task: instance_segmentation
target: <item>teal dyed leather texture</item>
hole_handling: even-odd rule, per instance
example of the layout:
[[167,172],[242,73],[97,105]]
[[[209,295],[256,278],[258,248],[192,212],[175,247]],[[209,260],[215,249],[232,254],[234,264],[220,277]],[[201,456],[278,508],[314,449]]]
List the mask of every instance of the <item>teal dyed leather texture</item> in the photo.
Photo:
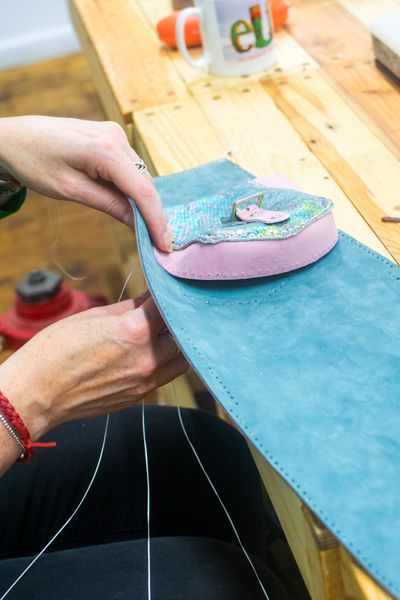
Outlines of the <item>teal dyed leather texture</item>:
[[[137,233],[139,249],[148,284],[167,323],[194,368],[240,428],[269,462],[371,574],[395,596],[400,596],[400,268],[342,232],[337,246],[317,263],[286,275],[250,280],[221,282],[180,280],[170,275],[157,263],[145,224],[137,213]],[[157,179],[156,184],[165,205],[170,206],[222,190],[247,179],[251,175],[230,161],[222,160],[178,174]]]

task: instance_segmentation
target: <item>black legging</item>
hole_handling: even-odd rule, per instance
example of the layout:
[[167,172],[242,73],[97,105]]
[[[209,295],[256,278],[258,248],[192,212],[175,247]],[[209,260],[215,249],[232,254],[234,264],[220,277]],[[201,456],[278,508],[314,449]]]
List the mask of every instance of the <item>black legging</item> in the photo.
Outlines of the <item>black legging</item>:
[[[146,535],[146,482],[140,406],[111,416],[106,446],[100,470],[89,494],[76,516],[51,547],[8,596],[10,600],[29,596],[33,599],[68,598],[146,599],[147,579]],[[238,545],[228,520],[188,445],[180,426],[176,408],[145,407],[151,489],[151,543],[153,600],[206,599],[248,600],[265,598],[253,572]],[[61,526],[80,500],[92,475],[100,450],[106,417],[62,425],[46,437],[58,441],[57,450],[39,450],[30,465],[15,465],[0,480],[0,596],[29,562],[28,557],[38,552]],[[282,600],[287,596],[262,562],[264,555],[263,512],[260,480],[244,439],[237,431],[216,417],[200,411],[182,410],[183,419],[190,437],[219,493],[228,509],[246,549],[250,552],[271,599]]]

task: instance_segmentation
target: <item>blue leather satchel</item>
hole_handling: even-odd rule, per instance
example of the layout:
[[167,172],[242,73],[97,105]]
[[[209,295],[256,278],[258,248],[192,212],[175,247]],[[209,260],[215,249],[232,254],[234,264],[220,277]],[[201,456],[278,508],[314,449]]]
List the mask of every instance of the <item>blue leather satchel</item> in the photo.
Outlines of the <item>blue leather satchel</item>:
[[[144,222],[137,213],[137,238],[144,271],[149,287],[167,324],[193,367],[230,416],[266,459],[370,573],[394,595],[400,595],[400,268],[344,233],[333,250],[314,264],[288,274],[241,281],[194,281],[171,276],[158,263]],[[226,159],[181,173],[156,179],[156,185],[166,206],[171,206],[219,191],[247,180],[251,175]]]

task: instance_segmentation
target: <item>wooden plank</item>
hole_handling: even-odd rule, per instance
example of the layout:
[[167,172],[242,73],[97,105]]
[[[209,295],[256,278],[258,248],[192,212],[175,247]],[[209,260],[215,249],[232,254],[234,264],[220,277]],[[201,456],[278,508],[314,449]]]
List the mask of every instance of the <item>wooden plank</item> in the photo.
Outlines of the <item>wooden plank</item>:
[[395,214],[398,199],[392,191],[400,189],[400,162],[385,146],[318,72],[314,72],[306,77],[296,76],[283,77],[279,82],[270,81],[264,83],[277,104],[313,151],[363,216],[393,257],[400,263],[400,226],[395,223],[382,223],[381,217],[386,214]]
[[83,51],[90,68],[91,74],[103,107],[105,113],[108,119],[116,122],[125,128],[126,121],[117,97],[109,81],[96,52],[94,44],[85,28],[84,22],[82,21],[79,13],[76,8],[75,3],[70,2],[70,7],[71,17]]
[[342,580],[346,598],[353,600],[395,600],[395,598],[387,592],[382,589],[359,565],[342,546],[339,553],[340,555],[340,564]]
[[383,141],[389,140],[396,148],[400,150],[400,94],[394,85],[375,66],[370,32],[361,22],[336,1],[322,3],[317,0],[308,0],[306,10],[302,0],[292,0],[292,5],[288,29],[292,35],[322,67],[324,72],[334,80],[346,98],[352,100],[363,118],[369,122],[374,121]]
[[142,144],[146,149],[149,158],[157,175],[165,175],[186,169],[207,162],[218,159],[228,154],[224,149],[223,145],[219,143],[215,133],[194,100],[187,99],[183,102],[166,105],[135,113],[134,119],[135,127],[138,137],[138,148]]
[[[280,173],[291,179],[310,192],[332,198],[335,203],[335,216],[339,226],[346,231],[383,254],[390,256],[382,244],[344,194],[292,127],[290,123],[277,107],[262,85],[257,83],[238,89],[231,89],[215,94],[206,87],[198,97],[199,104],[188,100],[180,104],[181,108],[177,111],[171,106],[166,106],[146,112],[137,113],[135,119],[140,137],[146,141],[146,145],[158,173],[162,174],[190,167],[226,155],[257,176],[272,173]],[[174,146],[169,152],[171,135],[175,130]],[[184,135],[177,135],[180,130]]]
[[277,65],[272,69],[266,72],[266,77],[275,77],[282,73],[290,73],[300,71],[304,72],[309,69],[314,69],[318,67],[317,63],[311,56],[295,39],[284,27],[275,34],[275,40],[278,57]]
[[179,94],[185,94],[185,89],[170,62],[162,56],[153,34],[142,14],[135,4],[126,0],[69,0],[73,21],[84,51],[91,67],[93,77],[108,116],[121,124],[130,123],[132,112],[157,104],[173,101]]

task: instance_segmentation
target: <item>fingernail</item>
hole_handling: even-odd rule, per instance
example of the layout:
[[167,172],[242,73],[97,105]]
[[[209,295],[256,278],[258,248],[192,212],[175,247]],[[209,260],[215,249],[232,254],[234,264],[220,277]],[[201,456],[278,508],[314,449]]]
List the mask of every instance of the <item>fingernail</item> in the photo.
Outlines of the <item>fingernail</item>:
[[165,233],[163,238],[165,251],[170,253],[173,251],[172,242],[172,236],[169,227],[167,228],[167,232]]
[[126,213],[123,218],[123,222],[126,223],[124,224],[131,228],[134,228],[134,218],[132,213],[130,212],[128,213]]

